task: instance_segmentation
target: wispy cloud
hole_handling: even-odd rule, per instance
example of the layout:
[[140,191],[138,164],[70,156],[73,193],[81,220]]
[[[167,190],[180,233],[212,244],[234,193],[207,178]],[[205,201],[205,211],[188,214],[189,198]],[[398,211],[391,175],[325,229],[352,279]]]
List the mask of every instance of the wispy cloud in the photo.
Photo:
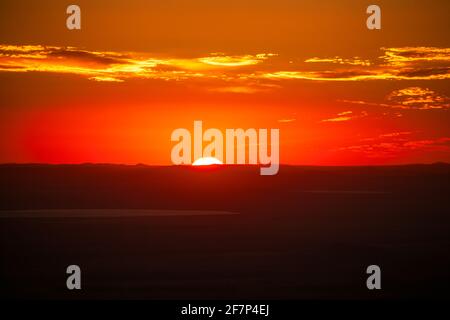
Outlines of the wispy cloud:
[[440,95],[434,91],[427,88],[415,87],[409,87],[402,89],[393,91],[388,95],[387,99],[395,104],[395,106],[400,108],[407,109],[417,109],[421,110],[438,109],[446,109],[450,108],[450,99],[444,95]]
[[369,66],[372,64],[369,60],[365,60],[358,57],[347,59],[336,56],[337,57],[329,58],[320,58],[316,57],[310,58],[305,60],[306,63],[328,63],[346,65],[354,65]]
[[222,53],[213,53],[207,57],[203,57],[198,59],[200,62],[208,65],[224,67],[239,67],[244,66],[255,65],[261,63],[268,58],[277,55],[272,53],[264,54],[266,53],[253,55],[233,56],[229,56]]
[[370,70],[371,69],[365,70],[361,69],[324,71],[280,71],[261,74],[260,76],[264,78],[277,80],[284,79],[310,80],[313,81],[354,81],[377,80],[439,80],[450,79],[450,67],[411,68],[405,69],[394,69],[384,66],[378,66]]
[[394,132],[382,134],[381,133],[378,137],[380,138],[393,137],[399,137],[403,136],[410,135],[413,133],[409,131],[403,131],[401,132]]
[[256,83],[249,81],[242,81],[242,79],[238,79],[240,80],[233,81],[233,84],[227,83],[220,86],[214,86],[209,88],[209,92],[228,93],[245,94],[249,94],[267,92],[271,91],[271,90],[279,88],[281,86],[274,84]]
[[260,74],[260,76],[267,79],[278,80],[286,80],[293,79],[300,80],[323,81],[354,81],[382,79],[387,79],[393,75],[381,72],[376,71],[364,70],[337,70],[335,71],[279,71]]
[[404,110],[427,110],[450,109],[450,98],[427,88],[417,87],[409,87],[392,91],[386,98],[386,103],[382,103],[359,100],[339,100],[342,102],[351,104],[368,106]]
[[315,57],[305,60],[306,63],[326,63],[331,64],[329,68],[318,70],[283,70],[260,74],[261,77],[277,80],[295,79],[300,80],[323,81],[356,81],[379,80],[441,80],[450,78],[450,48],[420,47],[404,47],[400,48],[381,48],[383,55],[378,59],[372,61],[358,57],[350,58],[335,57],[331,58],[323,58]]
[[401,66],[409,65],[414,63],[433,62],[450,62],[450,48],[426,47],[406,47],[394,48],[380,48],[384,51],[384,55],[380,58],[390,65]]
[[351,120],[359,118],[365,117],[369,114],[365,111],[363,111],[356,114],[352,111],[344,111],[337,114],[336,117],[321,120],[321,122],[342,122]]
[[376,141],[388,138],[396,139],[394,140],[399,141],[403,141],[407,138],[404,137],[411,135],[413,133],[409,131],[402,131],[400,132],[392,132],[380,134],[378,136],[374,137],[369,137],[360,139],[359,141],[364,142],[372,141]]
[[[450,78],[450,48],[418,47],[390,48],[382,48],[382,57],[373,60],[356,57],[345,58],[341,57],[324,58],[314,57],[307,59],[294,70],[290,62],[292,57],[279,57],[273,53],[266,53],[235,55],[220,53],[207,54],[203,56],[188,58],[157,56],[146,53],[102,51],[87,50],[74,47],[65,47],[34,45],[0,45],[0,72],[41,72],[74,74],[82,76],[94,81],[119,82],[129,79],[151,79],[185,81],[195,79],[212,79],[238,83],[227,84],[231,88],[245,87],[250,83],[263,82],[267,84],[287,80],[326,81],[410,80],[441,80]],[[251,88],[242,92],[251,92]]]
[[74,74],[84,76],[91,80],[98,81],[119,82],[132,78],[171,80],[183,80],[195,78],[206,78],[227,80],[238,79],[238,75],[223,73],[223,69],[229,70],[241,67],[259,64],[273,55],[264,53],[255,55],[229,56],[222,54],[213,54],[203,57],[187,59],[167,57],[157,57],[142,53],[126,52],[92,51],[71,47],[41,46],[22,46],[0,45],[0,71],[7,72],[44,72]]
[[369,138],[366,138],[359,140],[363,143],[337,148],[335,151],[359,153],[371,158],[385,158],[394,157],[403,152],[419,150],[426,151],[442,151],[446,152],[450,151],[450,137],[442,137],[422,139],[414,139],[412,136],[413,132],[407,131],[402,131],[400,132],[392,132],[381,134],[377,136]]
[[287,119],[282,119],[276,120],[280,123],[290,123],[296,121],[296,118],[289,118]]

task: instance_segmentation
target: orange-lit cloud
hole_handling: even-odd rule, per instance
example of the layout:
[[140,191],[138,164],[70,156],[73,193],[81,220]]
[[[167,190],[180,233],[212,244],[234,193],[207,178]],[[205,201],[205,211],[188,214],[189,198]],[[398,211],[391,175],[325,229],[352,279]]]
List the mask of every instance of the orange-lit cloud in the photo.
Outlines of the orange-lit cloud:
[[387,99],[392,102],[396,104],[399,108],[410,109],[428,110],[431,109],[446,109],[450,108],[450,100],[448,97],[439,94],[427,88],[415,87],[410,87],[394,91],[388,95]]
[[[289,56],[272,63],[270,58],[277,57],[272,53],[266,53],[239,55],[227,55],[220,52],[193,58],[180,58],[156,56],[145,53],[98,51],[93,51],[71,47],[42,46],[38,45],[30,46],[0,45],[0,72],[44,72],[74,74],[86,77],[93,81],[119,82],[134,78],[184,81],[194,79],[209,79],[240,83],[229,85],[229,92],[238,91],[245,93],[259,91],[254,88],[239,89],[259,81],[271,82],[285,80],[336,81],[397,80],[441,80],[450,78],[450,49],[429,47],[383,48],[384,55],[376,61],[356,57],[347,59],[339,57],[329,58],[314,57],[305,60],[305,67],[292,71]],[[310,70],[306,66],[311,64],[326,63],[330,68],[323,70]]]
[[296,119],[294,118],[291,118],[287,119],[282,119],[276,120],[280,123],[290,123],[296,121]]
[[277,80],[284,79],[310,80],[315,81],[354,81],[377,80],[439,80],[450,79],[450,67],[418,68],[396,69],[384,66],[380,66],[370,69],[361,69],[322,71],[280,71],[262,74],[261,77]]
[[365,117],[369,114],[365,111],[363,111],[357,114],[356,114],[352,111],[345,111],[338,113],[336,117],[327,119],[321,120],[321,122],[342,122],[351,120],[359,118]]
[[227,93],[250,94],[262,92],[266,92],[280,87],[279,85],[273,84],[268,84],[260,83],[249,81],[235,80],[233,85],[226,83],[220,86],[213,86],[208,90],[212,92]]
[[336,56],[337,57],[329,58],[320,58],[316,57],[310,58],[305,60],[305,62],[310,63],[324,63],[343,64],[353,65],[370,66],[372,63],[368,60],[364,60],[358,57],[350,58],[352,59],[347,59]]
[[412,134],[412,132],[408,131],[403,131],[401,132],[392,132],[381,134],[375,137],[363,138],[359,140],[362,142],[375,141],[386,138],[395,138],[396,141],[405,141],[405,136],[408,136]]
[[414,63],[433,62],[445,62],[450,63],[450,48],[424,47],[403,47],[399,48],[380,48],[384,51],[384,55],[380,58],[390,65],[401,66],[409,65]]
[[199,58],[198,61],[208,65],[218,66],[225,67],[236,67],[254,65],[258,64],[262,62],[270,57],[275,56],[275,54],[259,54],[255,55],[233,56],[228,56],[222,53],[213,53],[208,57]]
[[380,135],[376,138],[370,139],[365,139],[365,141],[373,141],[370,143],[359,144],[337,148],[336,151],[339,151],[359,153],[371,158],[385,158],[394,157],[401,153],[418,150],[425,151],[442,151],[446,152],[450,151],[450,137],[443,137],[428,139],[406,139],[402,137],[410,133],[395,133],[391,134]]
[[395,109],[412,110],[423,110],[450,109],[450,99],[446,96],[436,92],[427,88],[415,87],[409,87],[393,91],[386,97],[387,103],[381,103],[358,100],[339,100],[342,102],[353,104]]
[[413,133],[409,131],[404,131],[402,132],[396,132],[381,134],[380,133],[379,138],[392,137],[398,137],[407,135],[411,135]]
[[43,72],[73,74],[84,76],[93,81],[120,82],[130,78],[170,80],[185,80],[195,78],[206,78],[227,80],[234,79],[240,79],[238,75],[222,73],[222,69],[231,70],[239,67],[255,65],[275,55],[265,53],[253,55],[233,56],[227,56],[223,54],[213,54],[204,57],[188,59],[160,57],[155,57],[148,54],[125,52],[92,51],[71,47],[41,46],[24,46],[0,45],[0,71],[7,72]]
[[[261,77],[278,80],[287,79],[291,79],[321,81],[355,81],[378,80],[441,80],[450,78],[450,48],[420,47],[405,47],[401,48],[381,48],[384,54],[380,59],[372,61],[356,57],[348,59],[340,57],[328,58],[320,58],[316,57],[305,60],[306,63],[325,63],[338,65],[337,67],[331,68],[324,70],[311,71],[301,70],[288,70],[278,71],[260,74]],[[340,67],[339,65],[350,65],[348,67]]]

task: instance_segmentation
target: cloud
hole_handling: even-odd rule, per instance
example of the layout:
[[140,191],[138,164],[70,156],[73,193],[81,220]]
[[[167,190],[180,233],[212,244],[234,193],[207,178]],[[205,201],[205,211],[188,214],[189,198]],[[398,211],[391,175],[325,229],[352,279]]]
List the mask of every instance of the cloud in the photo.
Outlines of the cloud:
[[93,76],[95,77],[91,77],[87,79],[92,80],[100,82],[121,82],[125,81],[117,78],[102,76]]
[[383,140],[389,138],[395,139],[397,141],[405,141],[405,136],[408,136],[412,134],[412,132],[408,131],[404,131],[400,132],[393,132],[381,134],[377,135],[379,136],[373,137],[363,138],[358,141],[365,142],[372,141]]
[[379,138],[394,137],[398,137],[407,135],[411,135],[413,133],[409,131],[404,131],[402,132],[396,132],[381,134],[378,136]]
[[341,116],[339,117],[327,119],[322,120],[321,122],[340,122],[347,121],[352,119],[352,117],[346,116]]
[[295,122],[296,120],[296,118],[291,118],[287,119],[282,119],[276,120],[280,123],[288,123]]
[[442,137],[444,138],[419,140],[409,141],[404,143],[403,146],[404,147],[415,150],[416,149],[425,149],[431,151],[445,151],[450,150],[450,137]]
[[240,94],[245,93],[243,94],[248,94],[265,91],[265,89],[255,87],[247,86],[225,86],[221,87],[215,87],[208,90],[212,92],[227,93],[236,93]]
[[364,60],[358,57],[347,59],[336,56],[337,57],[329,58],[320,58],[316,57],[310,58],[305,60],[306,63],[327,63],[347,65],[353,65],[370,66],[372,63],[368,60]]
[[410,132],[404,133],[399,132],[398,134],[394,133],[390,134],[381,135],[375,138],[369,139],[364,139],[364,141],[374,141],[371,143],[359,144],[337,148],[335,151],[360,153],[371,158],[385,158],[397,156],[399,153],[418,150],[425,151],[439,151],[450,152],[450,137],[443,137],[428,139],[406,139],[401,136],[410,135]]
[[315,57],[304,60],[307,63],[322,63],[329,64],[329,68],[324,70],[285,70],[262,73],[258,74],[262,78],[277,80],[290,80],[333,81],[357,81],[380,80],[437,80],[450,79],[450,48],[422,47],[404,47],[400,48],[381,48],[383,55],[378,59],[372,61],[367,59],[362,59],[358,57],[350,58],[335,57],[333,58],[323,58]]
[[345,111],[338,113],[336,117],[327,119],[321,120],[321,122],[342,122],[351,120],[365,117],[369,114],[365,111],[363,111],[358,114],[356,114],[352,111]]
[[381,57],[387,64],[397,66],[402,66],[409,65],[414,63],[433,62],[450,62],[450,48],[426,47],[403,47],[397,48],[380,48],[384,51],[384,55]]
[[448,97],[439,94],[427,88],[415,87],[408,87],[403,89],[393,91],[388,95],[387,100],[395,103],[395,107],[406,109],[417,109],[421,110],[438,109],[446,109],[450,108],[450,100]]
[[279,85],[271,84],[256,83],[251,81],[252,80],[243,81],[241,79],[235,80],[233,85],[226,84],[219,86],[215,86],[207,89],[212,92],[225,93],[248,94],[267,92],[280,87]]
[[260,63],[272,56],[276,56],[276,54],[270,54],[272,53],[264,54],[251,55],[235,56],[228,56],[222,53],[213,53],[208,57],[202,57],[197,60],[208,65],[226,67],[239,67],[244,66],[255,65]]
[[345,111],[337,114],[340,116],[351,114],[354,112],[351,111]]
[[401,70],[382,67],[377,67],[371,70],[347,70],[325,71],[280,71],[261,74],[261,77],[274,80],[287,79],[309,80],[316,81],[355,81],[378,80],[439,80],[450,79],[450,68],[433,68],[409,69]]
[[0,71],[7,72],[43,72],[73,74],[84,76],[93,81],[120,82],[133,78],[140,79],[180,80],[207,78],[227,81],[240,79],[238,74],[233,73],[233,70],[239,67],[255,65],[261,63],[275,54],[265,53],[253,55],[231,56],[217,53],[202,57],[187,59],[168,57],[157,57],[144,53],[126,52],[92,51],[71,47],[41,46],[28,46],[0,45]]
[[383,78],[382,74],[377,74],[373,72],[367,71],[344,70],[342,71],[280,71],[262,74],[262,78],[263,77],[267,79],[282,80],[291,79],[303,80],[324,81],[354,81],[374,79],[378,77]]
[[[450,79],[450,48],[420,47],[382,48],[383,54],[380,58],[371,60],[358,57],[345,58],[336,56],[332,58],[313,57],[305,60],[298,69],[293,69],[291,57],[280,57],[273,59],[278,54],[270,53],[227,55],[223,53],[214,53],[198,57],[186,58],[152,55],[148,53],[101,51],[88,50],[80,48],[36,45],[0,45],[0,72],[42,72],[79,75],[94,81],[115,82],[122,82],[128,79],[149,79],[183,81],[199,79],[207,79],[228,82],[225,86],[232,88],[244,88],[257,82],[266,84],[283,83],[283,81],[297,80],[312,81],[355,81],[386,80],[435,80]],[[241,92],[259,91],[250,89]]]
[[408,87],[392,91],[386,98],[387,103],[382,103],[359,100],[338,100],[341,102],[358,105],[404,110],[432,110],[443,109],[445,110],[450,109],[450,99],[446,96],[429,89],[420,87]]

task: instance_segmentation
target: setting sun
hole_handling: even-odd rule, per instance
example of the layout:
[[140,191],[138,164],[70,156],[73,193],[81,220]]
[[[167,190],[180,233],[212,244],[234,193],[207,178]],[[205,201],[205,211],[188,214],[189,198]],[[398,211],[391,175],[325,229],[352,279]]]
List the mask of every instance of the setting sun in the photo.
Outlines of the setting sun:
[[217,158],[211,157],[201,157],[203,158],[199,158],[193,162],[192,166],[199,166],[216,165],[222,165],[223,163],[219,160]]
[[[51,306],[50,300],[111,301],[113,313],[145,312],[160,318],[288,318],[299,311],[298,305],[314,310],[323,303],[351,309],[351,302],[368,301],[380,314],[383,301],[450,300],[450,205],[450,0],[303,0],[177,0],[77,1],[49,0],[0,0],[0,299],[17,312],[16,302],[34,305],[19,309],[32,312]],[[423,308],[428,315],[437,308]],[[127,303],[137,301],[130,309]]]

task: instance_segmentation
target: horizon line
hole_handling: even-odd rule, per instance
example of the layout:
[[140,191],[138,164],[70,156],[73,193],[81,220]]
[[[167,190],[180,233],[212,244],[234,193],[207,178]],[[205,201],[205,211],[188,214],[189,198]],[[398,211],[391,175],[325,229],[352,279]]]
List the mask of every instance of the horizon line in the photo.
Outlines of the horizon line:
[[[183,168],[200,168],[191,164],[175,165],[152,164],[138,163],[133,164],[127,163],[104,163],[100,162],[96,163],[94,162],[72,163],[44,163],[34,162],[20,163],[11,162],[7,163],[0,163],[0,166],[111,166],[134,167],[145,167],[174,168],[178,167]],[[413,163],[391,164],[360,164],[328,165],[299,164],[286,164],[280,163],[279,167],[388,167],[411,166],[421,166],[444,165],[450,165],[450,162],[440,161],[428,163],[419,163],[417,162]],[[264,164],[223,164],[219,165],[213,165],[203,166],[203,168],[208,167],[245,167],[264,167]]]

